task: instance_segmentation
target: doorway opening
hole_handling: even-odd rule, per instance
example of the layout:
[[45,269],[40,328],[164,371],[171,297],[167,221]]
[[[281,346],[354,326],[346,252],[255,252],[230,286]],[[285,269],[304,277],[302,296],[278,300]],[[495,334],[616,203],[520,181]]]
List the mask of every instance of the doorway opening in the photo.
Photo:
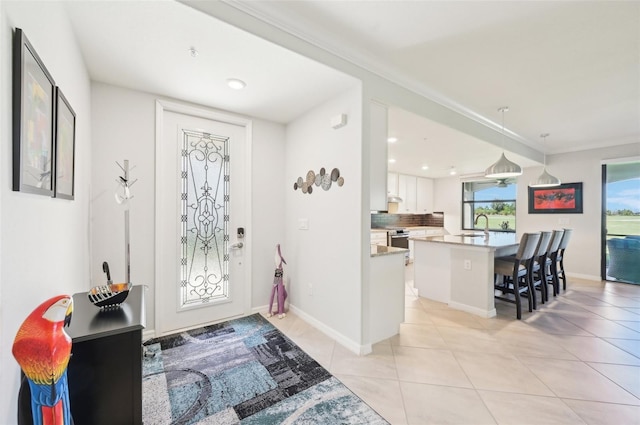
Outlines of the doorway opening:
[[615,281],[640,285],[640,161],[636,159],[623,162],[607,163],[602,165],[602,245],[601,274],[603,280]]

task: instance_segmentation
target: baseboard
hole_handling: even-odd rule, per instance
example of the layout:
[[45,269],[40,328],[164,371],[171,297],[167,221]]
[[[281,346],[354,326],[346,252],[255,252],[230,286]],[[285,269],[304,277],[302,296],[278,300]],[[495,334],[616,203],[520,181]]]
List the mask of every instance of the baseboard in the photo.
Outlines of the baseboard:
[[495,317],[497,313],[495,308],[488,311],[475,307],[459,303],[453,301],[449,301],[448,305],[452,308],[458,310],[464,311],[481,317],[488,318]]
[[[372,352],[372,348],[371,344],[359,344],[355,342],[304,312],[293,305],[289,305],[289,309],[300,318],[329,337],[335,340],[344,347],[358,355],[365,355]],[[156,333],[154,329],[144,329],[141,340],[146,341],[155,337]],[[258,313],[268,313],[268,305],[252,307],[251,310],[251,314]]]
[[266,304],[262,306],[252,307],[251,312],[251,314],[266,312],[268,311],[268,305]]
[[144,329],[142,333],[142,340],[143,342],[151,339],[155,337],[155,329]]
[[365,355],[372,352],[372,348],[371,344],[358,344],[330,327],[319,321],[302,310],[290,304],[289,309],[300,318],[337,342],[349,350],[358,355]]
[[574,277],[572,278],[577,278],[592,281],[602,281],[601,277],[592,275],[573,273],[568,273],[567,271],[566,276],[569,278]]

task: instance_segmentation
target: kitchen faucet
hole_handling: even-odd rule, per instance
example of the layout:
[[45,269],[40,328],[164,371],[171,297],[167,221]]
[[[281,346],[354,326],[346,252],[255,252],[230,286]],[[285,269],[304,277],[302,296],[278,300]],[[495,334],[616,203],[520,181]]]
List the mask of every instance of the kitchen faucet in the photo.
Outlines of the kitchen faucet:
[[484,217],[485,219],[485,225],[484,232],[485,238],[489,236],[488,219],[487,215],[485,214],[479,214],[475,219],[474,224],[478,225],[478,220],[480,217]]

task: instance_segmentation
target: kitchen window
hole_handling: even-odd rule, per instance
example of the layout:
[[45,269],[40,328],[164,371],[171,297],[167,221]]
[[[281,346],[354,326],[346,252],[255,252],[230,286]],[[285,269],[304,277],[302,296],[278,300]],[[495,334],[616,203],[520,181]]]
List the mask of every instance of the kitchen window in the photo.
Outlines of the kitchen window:
[[483,230],[485,225],[484,219],[479,220],[478,224],[474,224],[475,218],[480,214],[485,214],[488,218],[488,226],[490,231],[500,231],[515,232],[516,228],[516,200],[517,184],[505,181],[482,180],[482,181],[462,182],[462,229],[469,230]]

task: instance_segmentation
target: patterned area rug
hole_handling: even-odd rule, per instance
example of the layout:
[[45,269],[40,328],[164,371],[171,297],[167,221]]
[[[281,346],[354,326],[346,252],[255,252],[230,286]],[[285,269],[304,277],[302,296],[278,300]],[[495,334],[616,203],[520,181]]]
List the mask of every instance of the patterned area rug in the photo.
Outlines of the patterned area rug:
[[389,424],[384,419],[259,314],[152,340],[145,343],[147,352],[143,364],[143,423],[148,424],[324,424]]

